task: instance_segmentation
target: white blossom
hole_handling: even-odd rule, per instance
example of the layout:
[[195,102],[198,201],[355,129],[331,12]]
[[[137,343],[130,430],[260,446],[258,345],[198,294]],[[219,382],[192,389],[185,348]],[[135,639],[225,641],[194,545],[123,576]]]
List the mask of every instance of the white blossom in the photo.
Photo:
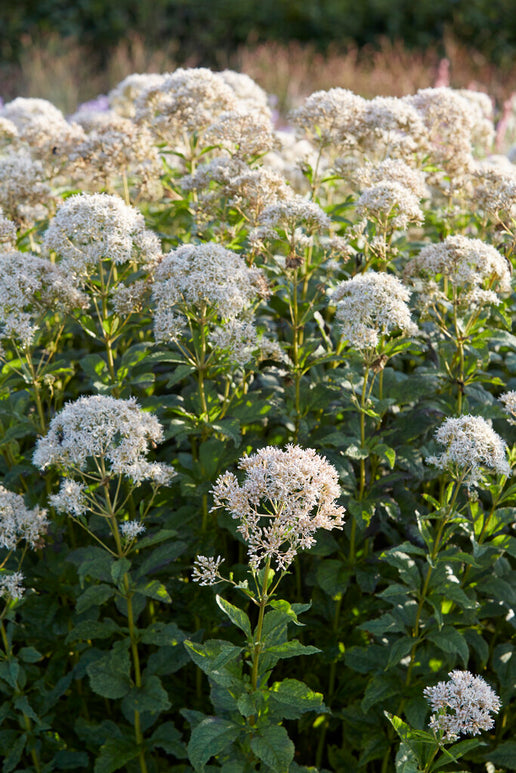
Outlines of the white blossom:
[[219,575],[219,567],[224,560],[220,555],[215,558],[198,555],[194,561],[192,575],[192,580],[204,586],[217,584],[225,579]]
[[11,491],[0,485],[0,546],[9,550],[15,550],[18,543],[23,539],[34,549],[40,547],[42,537],[46,534],[49,524],[46,511],[37,506],[33,509],[27,508],[23,497]]
[[458,739],[460,734],[478,735],[481,731],[491,729],[495,724],[490,712],[497,714],[501,706],[500,698],[481,676],[473,676],[470,672],[456,670],[449,673],[449,682],[440,681],[437,685],[425,688],[424,693],[434,712],[429,723],[430,727],[438,736],[439,740],[446,743]]
[[251,567],[256,570],[265,559],[274,561],[279,569],[286,569],[300,549],[309,549],[315,542],[314,533],[319,528],[327,529],[342,528],[344,508],[335,504],[335,500],[340,494],[337,472],[334,467],[312,449],[303,449],[298,446],[288,445],[285,450],[271,446],[261,449],[253,455],[241,458],[238,465],[246,473],[242,485],[233,473],[227,472],[218,478],[213,489],[215,508],[224,507],[238,522],[237,530],[247,543]]
[[445,450],[438,456],[427,457],[427,463],[434,465],[441,469],[459,473],[468,487],[477,485],[484,468],[501,475],[507,476],[511,475],[511,469],[506,457],[507,445],[486,420],[479,416],[466,415],[456,418],[447,418],[434,434],[438,443],[445,446]]
[[20,572],[13,572],[8,574],[4,573],[0,574],[0,595],[8,600],[18,600],[22,598],[24,591],[23,581],[25,576]]
[[336,321],[342,336],[353,347],[361,350],[375,348],[380,341],[380,337],[398,329],[405,335],[415,335],[418,327],[412,322],[408,305],[410,293],[397,277],[390,274],[369,271],[364,274],[358,275],[339,284],[332,294],[331,303],[336,305]]
[[59,493],[49,496],[49,502],[57,511],[75,516],[80,516],[86,513],[89,509],[85,494],[85,485],[70,478],[66,478],[61,481]]
[[145,532],[146,528],[141,522],[134,520],[130,521],[125,521],[120,524],[120,530],[124,538],[129,541],[134,539]]

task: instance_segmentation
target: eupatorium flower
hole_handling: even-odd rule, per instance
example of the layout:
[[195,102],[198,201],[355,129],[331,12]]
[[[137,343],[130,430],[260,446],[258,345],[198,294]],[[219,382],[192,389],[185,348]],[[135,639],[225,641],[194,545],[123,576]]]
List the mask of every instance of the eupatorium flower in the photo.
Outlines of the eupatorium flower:
[[46,510],[42,510],[38,506],[32,510],[26,507],[24,498],[0,485],[0,547],[10,550],[14,550],[19,542],[23,539],[34,549],[40,546],[42,536],[46,534],[49,523],[46,515]]
[[508,293],[511,289],[511,276],[508,262],[501,253],[492,246],[480,240],[459,235],[449,236],[442,242],[428,245],[406,265],[405,275],[421,292],[423,304],[427,304],[431,299],[446,300],[447,296],[438,283],[445,281],[455,289],[457,302],[462,306],[478,308],[486,304],[498,304],[500,299],[497,293]]
[[[157,418],[151,414],[142,410],[134,398],[125,400],[102,396],[89,396],[66,404],[63,410],[52,419],[47,435],[38,441],[33,458],[34,464],[42,470],[50,466],[58,466],[64,471],[85,470],[90,459],[103,459],[108,465],[106,469],[108,475],[125,475],[137,484],[147,479],[166,486],[176,472],[165,464],[148,462],[145,458],[149,450],[149,445],[160,442],[163,437],[163,430]],[[65,490],[56,495],[64,502]]]
[[407,303],[410,296],[409,290],[393,275],[370,271],[340,283],[332,294],[332,304],[336,305],[336,321],[342,335],[352,347],[362,350],[375,348],[380,341],[381,336],[399,328],[404,335],[414,335],[417,331],[417,326],[411,321],[410,312]]
[[201,585],[213,585],[224,580],[225,579],[219,575],[219,567],[224,560],[221,556],[217,556],[216,558],[199,555],[195,559],[193,565],[192,578],[194,582],[197,582]]
[[49,260],[35,256],[30,253],[15,252],[0,252],[0,337],[13,339],[24,348],[31,346],[38,327],[38,321],[49,311],[54,312],[58,310],[68,312],[76,308],[84,308],[87,304],[87,299],[76,287],[72,277],[58,265],[52,264]]
[[10,573],[0,574],[0,595],[8,600],[18,600],[22,598],[24,591],[23,581],[25,576],[20,572],[14,572]]
[[343,524],[344,508],[335,504],[340,492],[337,470],[324,458],[320,456],[312,449],[303,449],[298,446],[288,445],[285,450],[270,446],[262,449],[252,455],[241,458],[238,465],[246,473],[242,485],[231,471],[219,476],[213,489],[215,508],[223,507],[239,522],[237,529],[247,543],[251,567],[256,571],[265,560],[274,561],[278,569],[286,569],[300,550],[310,548],[315,542],[314,533],[319,528],[328,529],[341,528]]
[[86,278],[96,270],[100,261],[109,260],[116,264],[122,264],[131,261],[140,266],[153,267],[162,255],[158,238],[145,228],[145,222],[142,213],[128,205],[118,196],[99,193],[94,194],[79,194],[71,196],[61,205],[45,234],[43,247],[46,252],[55,251],[61,258],[61,264],[70,272],[81,278]]
[[511,469],[506,457],[507,445],[484,418],[477,416],[466,415],[456,418],[447,418],[437,430],[435,436],[437,442],[446,447],[444,452],[438,456],[427,457],[427,462],[445,470],[449,470],[456,474],[464,477],[464,481],[468,487],[477,485],[484,468],[501,475],[511,475]]
[[220,319],[228,320],[236,317],[251,306],[258,296],[268,294],[265,279],[260,269],[248,268],[243,257],[217,243],[186,244],[167,254],[155,272],[153,287],[153,299],[156,305],[154,328],[156,341],[175,341],[180,334],[189,309],[198,311],[215,310]]
[[501,706],[500,699],[493,690],[482,677],[474,676],[468,671],[455,670],[449,673],[450,678],[448,682],[441,681],[437,685],[424,688],[424,694],[435,713],[431,717],[429,725],[439,736],[439,741],[448,742],[456,740],[460,734],[478,735],[482,730],[490,730],[495,724],[490,712],[497,714]]

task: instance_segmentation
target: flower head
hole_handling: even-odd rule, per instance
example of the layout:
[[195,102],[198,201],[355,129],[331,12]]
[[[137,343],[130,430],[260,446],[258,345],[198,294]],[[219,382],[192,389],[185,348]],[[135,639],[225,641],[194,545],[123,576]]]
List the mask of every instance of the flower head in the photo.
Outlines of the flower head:
[[[34,464],[41,469],[54,465],[67,469],[85,470],[89,459],[103,459],[109,463],[108,473],[124,475],[137,484],[145,480],[161,483],[168,482],[174,474],[172,468],[162,464],[148,462],[145,458],[149,450],[149,445],[160,442],[163,436],[163,430],[157,418],[151,414],[142,410],[134,398],[125,400],[102,396],[81,397],[73,403],[68,403],[63,410],[52,419],[47,435],[38,441],[33,458]],[[66,493],[62,491],[57,495],[61,504]]]
[[427,462],[440,468],[449,470],[464,477],[464,481],[468,487],[477,485],[484,467],[499,474],[508,476],[512,473],[506,457],[507,446],[500,436],[495,432],[486,420],[479,416],[465,415],[457,418],[447,418],[435,433],[435,438],[440,444],[445,446],[445,451],[438,456],[427,457]]
[[223,580],[219,573],[219,567],[224,560],[220,555],[216,558],[199,555],[194,560],[192,575],[193,582],[197,582],[201,585],[213,585]]
[[371,271],[340,283],[333,293],[331,302],[336,305],[336,321],[341,331],[342,337],[346,339],[352,347],[362,350],[375,348],[380,340],[380,336],[388,333],[392,330],[399,329],[406,335],[414,335],[417,331],[417,326],[411,321],[410,312],[407,303],[410,296],[409,290],[393,275]]
[[23,497],[11,491],[0,485],[0,546],[9,550],[14,550],[19,542],[23,539],[34,549],[40,546],[42,536],[46,534],[49,523],[46,512],[38,507],[31,510],[27,508]]
[[8,600],[18,600],[22,598],[24,591],[23,581],[25,576],[20,572],[13,572],[11,573],[2,573],[0,576],[0,595]]
[[460,734],[478,735],[482,730],[490,730],[495,724],[490,712],[497,714],[501,706],[500,699],[493,690],[482,677],[474,676],[468,671],[455,670],[449,673],[450,680],[447,682],[441,681],[437,685],[424,688],[424,694],[435,713],[431,717],[429,725],[434,732],[438,733],[442,742],[450,742],[456,740]]
[[279,569],[287,568],[299,550],[311,547],[315,542],[314,534],[318,527],[329,530],[342,527],[344,510],[334,502],[340,494],[337,472],[334,467],[312,449],[303,449],[299,446],[289,445],[284,450],[271,446],[261,449],[253,455],[241,457],[238,467],[246,472],[244,481],[240,485],[234,473],[228,472],[218,478],[213,489],[215,507],[224,507],[239,523],[237,529],[247,543],[251,567],[256,570],[264,560],[274,560]]

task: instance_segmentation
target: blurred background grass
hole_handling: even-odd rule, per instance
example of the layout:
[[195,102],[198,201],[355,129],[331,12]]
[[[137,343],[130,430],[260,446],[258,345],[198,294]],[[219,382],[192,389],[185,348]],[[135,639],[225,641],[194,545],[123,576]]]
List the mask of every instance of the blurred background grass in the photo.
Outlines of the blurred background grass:
[[512,0],[409,0],[183,0],[155,0],[151,5],[135,0],[75,0],[2,0],[0,11],[0,94],[5,101],[19,95],[45,97],[69,114],[82,102],[110,89],[131,72],[169,71],[180,65],[238,69],[251,75],[263,88],[277,96],[279,110],[284,113],[315,89],[342,86],[368,97],[379,94],[399,96],[436,83],[443,70],[443,60],[449,61],[449,83],[455,87],[475,86],[494,97],[499,108],[516,89],[516,16]]

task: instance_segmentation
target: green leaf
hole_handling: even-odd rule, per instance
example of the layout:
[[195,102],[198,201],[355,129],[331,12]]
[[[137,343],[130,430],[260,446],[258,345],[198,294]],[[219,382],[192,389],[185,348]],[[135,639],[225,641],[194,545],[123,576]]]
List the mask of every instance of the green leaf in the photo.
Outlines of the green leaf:
[[124,575],[128,572],[131,566],[131,561],[125,557],[114,561],[111,565],[110,573],[114,584],[120,589],[122,589],[123,583],[123,579]]
[[415,643],[413,638],[406,637],[398,640],[393,645],[389,647],[389,656],[387,666],[389,668],[399,663],[404,657],[408,655]]
[[88,641],[98,639],[109,638],[116,632],[121,630],[117,623],[109,618],[105,618],[103,621],[85,620],[79,623],[70,631],[65,640],[66,644],[78,641]]
[[235,625],[245,633],[248,641],[252,641],[252,633],[250,621],[246,613],[238,607],[233,605],[217,594],[216,599],[217,604],[219,607]]
[[176,646],[183,643],[185,639],[185,635],[178,627],[176,623],[169,623],[157,622],[152,624],[142,631],[140,637],[142,642],[146,644],[153,644],[159,646]]
[[185,640],[184,644],[192,659],[209,677],[214,672],[221,670],[224,666],[238,658],[243,649],[223,640],[208,640],[202,644],[200,643]]
[[407,743],[402,742],[396,755],[395,761],[396,773],[420,773],[421,768],[420,767],[416,756],[414,752]]
[[76,770],[82,768],[88,767],[89,763],[88,756],[86,752],[71,751],[67,750],[57,751],[54,757],[55,767],[60,770]]
[[161,681],[158,676],[154,675],[144,676],[143,682],[141,687],[133,687],[124,699],[124,703],[131,711],[146,712],[153,714],[157,714],[167,710],[171,706],[167,693],[163,687]]
[[290,765],[293,760],[295,749],[294,745],[290,739],[285,728],[281,726],[271,726],[260,731],[251,738],[251,749],[258,758],[272,769],[276,773],[288,773]]
[[171,603],[172,600],[164,585],[157,580],[151,580],[151,581],[139,584],[135,587],[136,592],[153,599],[165,603]]
[[270,689],[269,695],[271,703],[275,704],[277,708],[281,710],[284,719],[296,719],[300,717],[302,713],[314,710],[320,712],[326,711],[322,694],[315,692],[304,683],[294,679],[286,679],[282,681],[274,683]]
[[100,606],[113,596],[115,592],[113,587],[103,583],[97,585],[91,586],[82,593],[77,600],[76,607],[77,613],[81,614],[92,606]]
[[140,550],[147,547],[152,546],[169,539],[173,537],[177,537],[177,531],[172,529],[162,529],[154,534],[148,535],[138,540],[138,549]]
[[129,762],[137,757],[139,753],[138,747],[133,740],[121,738],[108,738],[100,749],[100,753],[95,762],[94,773],[112,773],[122,768]]
[[13,744],[10,749],[4,760],[2,769],[3,773],[10,773],[17,767],[20,760],[27,741],[27,735],[23,732]]
[[451,626],[444,626],[438,631],[431,631],[427,636],[428,640],[432,641],[438,648],[447,653],[454,655],[459,655],[465,668],[469,658],[469,650],[466,641],[460,632]]
[[333,597],[346,591],[351,577],[351,572],[346,569],[342,561],[331,559],[325,559],[320,564],[317,570],[317,584],[329,595]]
[[316,654],[322,651],[318,648],[310,645],[304,645],[297,640],[291,640],[280,644],[269,647],[265,647],[264,651],[265,653],[274,655],[279,659],[284,659],[300,655],[307,655]]
[[173,561],[175,561],[184,551],[187,546],[186,542],[177,540],[160,545],[152,551],[146,557],[138,569],[138,577],[146,576],[151,573],[164,568]]
[[500,744],[495,750],[489,752],[484,755],[484,760],[491,762],[495,765],[507,768],[510,770],[516,770],[516,741],[511,740]]
[[386,460],[392,470],[395,467],[396,455],[395,449],[383,443],[379,443],[374,446],[374,451],[381,459]]
[[30,647],[24,647],[19,650],[19,658],[25,662],[32,663],[38,662],[44,656],[33,647],[29,646]]
[[170,754],[179,759],[187,758],[186,748],[181,739],[181,735],[172,722],[165,722],[157,728],[151,737],[149,742],[152,748],[161,748],[168,754]]
[[104,697],[112,699],[121,698],[128,694],[131,688],[130,671],[130,659],[128,650],[129,642],[126,640],[115,643],[111,651],[87,666],[87,671],[93,691]]
[[233,722],[217,717],[207,717],[194,728],[187,748],[189,760],[196,771],[203,771],[206,763],[211,757],[218,754],[235,741],[241,731],[241,727]]

